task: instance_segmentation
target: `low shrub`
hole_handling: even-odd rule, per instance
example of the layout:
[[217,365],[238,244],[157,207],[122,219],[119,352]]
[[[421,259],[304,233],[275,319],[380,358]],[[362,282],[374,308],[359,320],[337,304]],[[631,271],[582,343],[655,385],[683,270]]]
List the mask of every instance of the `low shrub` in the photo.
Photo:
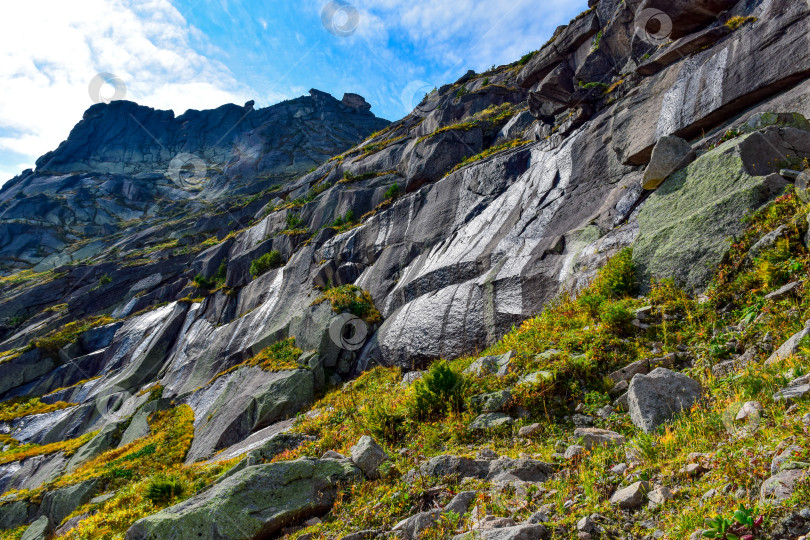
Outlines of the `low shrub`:
[[466,380],[463,374],[455,372],[446,361],[438,361],[431,365],[426,374],[414,384],[414,395],[410,406],[412,416],[423,419],[443,415],[449,412],[459,412],[463,406],[466,386]]
[[331,226],[335,228],[341,228],[347,225],[351,225],[355,222],[355,218],[353,210],[349,209],[344,216],[339,216],[332,222]]
[[4,422],[30,415],[47,413],[76,405],[75,403],[69,403],[62,401],[58,401],[54,403],[48,404],[41,402],[39,398],[14,398],[0,403],[0,421]]
[[278,250],[274,250],[252,261],[249,271],[254,278],[258,277],[263,274],[272,269],[279,268],[285,264],[284,258]]
[[393,443],[398,441],[407,433],[407,412],[399,409],[395,406],[384,402],[377,402],[369,406],[365,413],[366,420],[372,435],[388,442]]
[[724,25],[733,31],[748,23],[752,23],[757,21],[757,18],[752,16],[734,16],[729,19]]
[[632,249],[626,247],[615,256],[611,258],[600,272],[593,284],[593,291],[606,297],[615,298],[619,298],[632,295],[637,290],[636,269],[632,259]]
[[522,66],[526,64],[533,58],[537,51],[532,51],[522,56],[518,62],[518,65]]
[[367,172],[356,175],[347,170],[348,171],[344,171],[344,178],[339,182],[344,183],[348,183],[361,181],[374,178],[380,175],[380,173],[376,171]]
[[600,321],[609,331],[618,332],[623,332],[633,318],[633,313],[627,307],[624,302],[611,302],[603,304],[600,308]]
[[398,183],[394,183],[387,189],[384,195],[385,199],[395,199],[399,196],[400,192],[400,187]]
[[286,220],[286,230],[293,230],[298,228],[302,224],[302,220],[299,214],[291,213],[287,213]]
[[156,504],[165,504],[184,494],[186,490],[184,483],[175,476],[156,475],[149,482],[146,487],[144,497]]

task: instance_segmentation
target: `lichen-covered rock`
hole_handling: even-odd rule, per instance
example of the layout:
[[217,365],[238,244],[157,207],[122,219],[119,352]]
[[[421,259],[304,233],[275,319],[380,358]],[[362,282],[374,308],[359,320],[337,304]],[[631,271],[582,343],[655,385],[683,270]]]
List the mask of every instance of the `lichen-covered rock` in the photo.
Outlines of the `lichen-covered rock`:
[[508,371],[514,353],[511,351],[501,355],[487,356],[477,358],[465,371],[465,373],[476,376],[481,376],[491,374],[496,374],[503,377]]
[[772,458],[770,470],[771,474],[775,475],[779,473],[783,465],[793,459],[797,459],[802,453],[802,448],[797,445],[790,445]]
[[788,182],[767,165],[781,160],[779,148],[806,140],[810,146],[810,133],[796,130],[784,135],[778,128],[769,128],[763,133],[758,132],[723,144],[701,156],[687,167],[676,172],[650,196],[638,213],[639,234],[633,249],[633,261],[637,266],[643,283],[649,283],[650,278],[673,278],[688,289],[699,289],[706,285],[727,250],[727,238],[741,234],[744,225],[738,216],[745,215],[781,193]]
[[30,525],[23,533],[20,537],[20,540],[45,540],[47,537],[53,526],[46,516],[41,516]]
[[478,492],[476,491],[462,491],[455,495],[451,501],[443,508],[443,512],[452,512],[459,515],[464,515],[467,511],[472,503],[476,499]]
[[440,509],[435,509],[430,511],[420,512],[401,521],[393,527],[392,531],[398,531],[405,540],[414,540],[420,537],[421,533],[426,529],[438,522],[444,512]]
[[646,432],[652,432],[660,425],[672,419],[677,414],[684,410],[688,410],[701,396],[702,390],[700,383],[682,374],[663,368],[657,368],[648,375],[636,375],[630,383],[628,391],[628,406],[631,418],[635,425]]
[[760,499],[763,504],[768,503],[778,503],[792,496],[798,483],[806,478],[810,477],[810,472],[806,469],[793,469],[781,471],[764,481],[760,489]]
[[501,412],[512,402],[512,393],[508,390],[500,390],[500,391],[474,396],[470,400],[472,408],[479,409],[485,413]]
[[590,449],[596,446],[611,446],[624,444],[626,438],[618,433],[608,430],[596,428],[579,428],[574,431],[574,438],[582,441],[586,449]]
[[790,386],[781,390],[773,395],[773,399],[776,401],[785,401],[791,403],[797,400],[801,399],[810,394],[810,384],[804,384],[802,385]]
[[244,367],[221,377],[189,398],[189,403],[195,411],[195,436],[187,456],[187,462],[197,461],[210,458],[216,451],[236,443],[245,438],[258,427],[291,417],[314,399],[314,376],[312,370],[298,369],[275,372],[268,372],[256,367]]
[[53,524],[59,524],[78,507],[88,502],[96,494],[99,483],[98,479],[93,479],[45,493],[42,498],[42,502],[40,508],[40,516],[44,516]]
[[32,521],[38,509],[37,505],[24,501],[20,500],[5,503],[0,506],[0,530],[15,529]]
[[126,534],[126,540],[185,540],[192,538],[215,540],[234,540],[261,536],[267,537],[277,532],[285,525],[304,521],[308,517],[322,515],[331,508],[339,485],[362,480],[362,471],[348,460],[322,460],[300,459],[291,461],[249,467],[187,500],[138,521],[130,527]]
[[485,413],[480,415],[473,420],[468,427],[469,431],[482,430],[487,430],[509,425],[513,423],[514,419],[504,413],[494,412],[496,413]]
[[787,358],[796,353],[799,349],[799,342],[810,333],[810,320],[808,320],[800,331],[794,334],[789,338],[775,351],[770,355],[766,361],[766,365],[771,365],[779,361]]

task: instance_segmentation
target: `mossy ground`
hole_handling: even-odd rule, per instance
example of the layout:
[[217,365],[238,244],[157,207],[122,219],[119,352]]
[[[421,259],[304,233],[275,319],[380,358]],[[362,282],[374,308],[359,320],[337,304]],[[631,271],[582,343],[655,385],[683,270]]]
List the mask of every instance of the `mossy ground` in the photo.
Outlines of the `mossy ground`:
[[23,417],[28,415],[41,414],[66,408],[75,405],[61,401],[49,404],[41,402],[39,398],[16,398],[0,403],[0,421],[7,421]]
[[375,306],[370,294],[355,285],[350,284],[331,288],[324,291],[313,303],[313,305],[329,301],[335,313],[348,312],[358,317],[371,324],[381,321],[381,315]]
[[[122,539],[129,526],[140,518],[154,513],[165,507],[178,502],[205,488],[234,464],[233,460],[213,465],[197,464],[189,466],[184,465],[185,456],[192,442],[194,416],[190,406],[182,405],[151,414],[149,419],[151,434],[122,447],[112,449],[85,463],[72,472],[57,478],[34,490],[12,491],[5,496],[39,502],[44,492],[97,478],[101,483],[99,493],[113,493],[113,497],[100,504],[86,504],[74,511],[66,520],[78,515],[89,514],[75,529],[58,538],[81,540],[100,539]],[[169,477],[183,488],[175,490],[178,495],[166,498],[149,497],[150,485]],[[62,447],[50,451],[74,451],[96,433],[91,433],[79,439],[58,444]],[[26,528],[22,528],[0,533],[0,539],[18,538]],[[21,453],[11,450],[12,457],[19,460]]]

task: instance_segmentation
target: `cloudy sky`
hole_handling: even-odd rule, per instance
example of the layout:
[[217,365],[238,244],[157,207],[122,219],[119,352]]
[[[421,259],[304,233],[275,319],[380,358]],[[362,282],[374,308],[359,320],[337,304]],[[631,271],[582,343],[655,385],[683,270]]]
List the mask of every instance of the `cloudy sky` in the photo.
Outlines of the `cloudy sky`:
[[[4,2],[0,26],[0,184],[32,165],[37,157],[59,145],[92,102],[88,87],[98,73],[112,73],[126,85],[126,98],[156,108],[173,109],[178,115],[188,109],[212,108],[227,102],[241,104],[253,98],[260,107],[305,94],[311,87],[326,91],[340,98],[345,91],[365,95],[376,115],[393,120],[403,117],[429,88],[453,81],[468,69],[479,71],[512,61],[543,44],[558,25],[564,24],[587,7],[587,0],[350,0],[335,2],[317,0],[28,0],[21,2]],[[112,96],[113,88],[105,84],[100,96]]]

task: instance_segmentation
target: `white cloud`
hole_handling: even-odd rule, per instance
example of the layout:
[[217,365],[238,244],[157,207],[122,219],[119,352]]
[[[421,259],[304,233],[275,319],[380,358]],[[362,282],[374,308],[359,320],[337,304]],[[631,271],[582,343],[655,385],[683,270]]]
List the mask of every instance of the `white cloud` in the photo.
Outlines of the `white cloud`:
[[[228,102],[242,103],[250,98],[251,91],[237,82],[226,66],[198,53],[198,49],[209,51],[213,50],[198,30],[190,26],[168,0],[82,0],[80,4],[58,0],[30,0],[26,2],[4,2],[4,15],[0,20],[0,124],[0,149],[12,150],[32,160],[58,145],[92,102],[88,92],[88,83],[99,72],[111,72],[126,82],[127,98],[156,108],[173,109],[179,114],[189,108],[212,108]],[[8,179],[8,170],[0,171],[0,181]]]
[[[404,33],[423,55],[444,65],[459,68],[488,68],[493,64],[511,62],[527,52],[538,48],[549,38],[557,25],[567,23],[572,7],[572,0],[545,0],[541,4],[534,0],[495,0],[487,2],[476,0],[454,0],[450,2],[437,2],[433,0],[349,0],[360,12],[361,16],[356,35],[374,46],[386,47],[391,36],[400,36]],[[321,6],[326,2],[322,0],[317,3]]]

